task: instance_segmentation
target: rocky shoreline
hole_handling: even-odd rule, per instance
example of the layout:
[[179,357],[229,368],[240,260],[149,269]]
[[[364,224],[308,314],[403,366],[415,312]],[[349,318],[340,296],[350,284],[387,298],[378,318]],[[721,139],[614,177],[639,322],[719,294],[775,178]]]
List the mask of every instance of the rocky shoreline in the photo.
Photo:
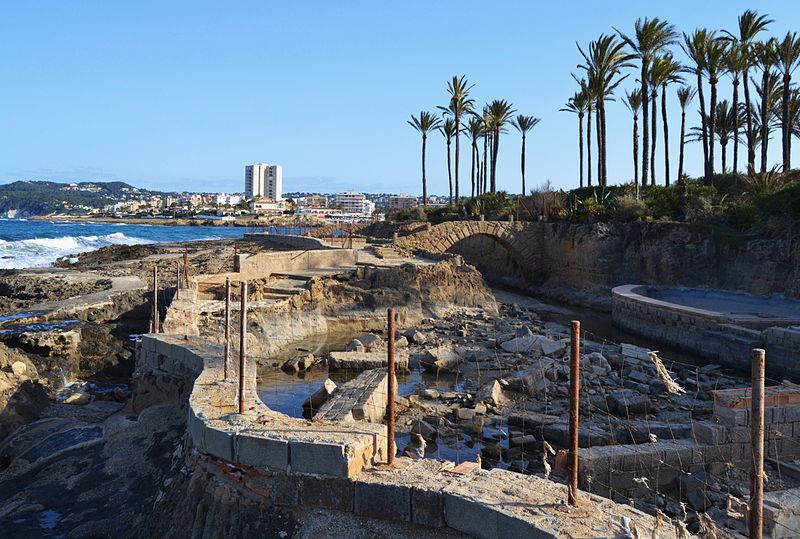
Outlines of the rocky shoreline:
[[[17,535],[65,536],[188,537],[191,530],[211,536],[269,535],[311,537],[325,527],[363,526],[378,536],[414,536],[413,530],[384,523],[348,522],[348,516],[265,509],[239,495],[198,466],[186,435],[186,405],[190,388],[182,378],[144,377],[131,384],[137,334],[148,332],[147,284],[153,267],[160,267],[164,292],[161,298],[165,327],[189,327],[208,340],[220,341],[221,304],[218,283],[205,285],[195,311],[175,303],[166,311],[176,283],[175,262],[189,256],[192,275],[214,275],[232,271],[234,254],[258,253],[263,247],[251,241],[219,241],[110,247],[84,254],[67,270],[8,271],[0,275],[0,297],[8,311],[38,310],[59,301],[62,315],[44,316],[41,311],[0,320],[0,501],[0,526]],[[399,309],[397,347],[404,371],[395,423],[400,453],[415,458],[436,458],[468,462],[564,481],[564,453],[567,443],[569,327],[545,320],[541,308],[516,305],[513,294],[494,295],[475,268],[448,254],[435,261],[370,259],[366,265],[307,278],[284,299],[270,299],[282,276],[253,281],[250,348],[263,373],[282,369],[297,380],[310,417],[361,371],[382,367],[386,352],[385,308]],[[699,443],[693,425],[714,421],[715,392],[744,386],[743,382],[715,365],[691,366],[650,354],[648,349],[584,336],[581,343],[581,449],[665,442]],[[748,473],[713,461],[633,499],[620,491],[609,496],[700,535],[712,524],[733,534],[743,531],[743,520],[733,517],[748,494]],[[317,335],[344,335],[343,344],[321,353],[298,350],[298,342]],[[800,482],[768,463],[769,491],[798,487]],[[303,389],[302,379],[325,377],[323,394]],[[116,292],[119,279],[136,280],[144,285]],[[64,386],[66,373],[79,382]]]

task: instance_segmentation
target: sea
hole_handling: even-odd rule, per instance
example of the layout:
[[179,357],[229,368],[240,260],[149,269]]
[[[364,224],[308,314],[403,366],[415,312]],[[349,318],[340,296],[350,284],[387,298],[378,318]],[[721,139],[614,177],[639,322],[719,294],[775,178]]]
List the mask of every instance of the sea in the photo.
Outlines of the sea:
[[[91,251],[114,244],[131,245],[165,242],[177,242],[231,238],[241,238],[245,232],[255,232],[254,228],[219,226],[182,226],[112,223],[11,219],[0,218],[0,269],[13,269],[51,266],[58,260],[66,257],[73,262],[78,260],[79,253]],[[259,227],[258,231],[266,230],[275,233],[284,233],[287,229],[272,227],[265,228]]]

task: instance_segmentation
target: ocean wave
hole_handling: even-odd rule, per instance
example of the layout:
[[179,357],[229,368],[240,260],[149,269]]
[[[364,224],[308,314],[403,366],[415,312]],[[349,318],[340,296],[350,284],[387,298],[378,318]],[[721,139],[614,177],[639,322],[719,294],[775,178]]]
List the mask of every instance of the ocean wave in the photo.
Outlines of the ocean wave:
[[58,259],[65,256],[99,249],[103,247],[116,244],[129,245],[136,245],[150,243],[150,241],[140,238],[127,236],[120,232],[103,235],[79,236],[65,236],[53,238],[37,238],[14,241],[8,241],[0,240],[0,269],[13,269],[50,266]]

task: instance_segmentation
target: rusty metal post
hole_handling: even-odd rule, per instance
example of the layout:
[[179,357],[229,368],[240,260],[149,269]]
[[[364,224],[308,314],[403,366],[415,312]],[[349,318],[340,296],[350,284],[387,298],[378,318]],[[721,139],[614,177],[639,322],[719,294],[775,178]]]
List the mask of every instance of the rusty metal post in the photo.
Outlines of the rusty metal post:
[[176,261],[176,291],[175,298],[178,299],[180,298],[181,278],[181,268],[180,261]]
[[243,280],[241,283],[240,326],[239,374],[238,406],[239,413],[243,414],[245,410],[245,390],[246,350],[247,320],[247,282]]
[[224,380],[227,380],[229,375],[230,351],[230,310],[231,288],[231,284],[230,277],[226,277],[225,290],[224,328]]
[[395,317],[393,308],[388,308],[388,337],[387,348],[388,352],[387,361],[387,432],[387,462],[390,466],[394,463],[395,449],[394,450],[395,428],[395,397],[394,393],[395,379]]
[[764,403],[765,381],[765,349],[753,349],[752,362],[752,386],[751,411],[752,447],[751,498],[750,502],[749,535],[750,539],[761,539],[763,526],[763,497],[764,467],[764,414],[765,410]]
[[185,288],[190,288],[189,283],[188,260],[188,250],[185,250],[183,254],[183,274],[184,278]]
[[236,263],[238,252],[238,245],[234,242],[233,249],[234,247],[233,256],[233,270],[236,271],[237,269],[237,261]]
[[568,503],[572,506],[577,506],[578,476],[578,446],[579,390],[580,346],[580,321],[574,319],[571,324],[571,346],[570,369],[570,415],[568,469],[569,473],[568,488]]
[[154,265],[152,275],[153,282],[152,303],[152,333],[158,333],[160,327],[158,303],[158,267]]

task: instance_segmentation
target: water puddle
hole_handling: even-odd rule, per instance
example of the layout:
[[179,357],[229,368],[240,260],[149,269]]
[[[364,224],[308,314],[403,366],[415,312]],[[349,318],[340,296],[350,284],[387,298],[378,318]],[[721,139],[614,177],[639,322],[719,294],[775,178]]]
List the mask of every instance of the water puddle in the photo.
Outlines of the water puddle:
[[76,319],[67,319],[69,320],[13,325],[8,326],[4,329],[0,330],[0,335],[10,335],[24,333],[43,332],[67,329],[73,327],[80,322]]

